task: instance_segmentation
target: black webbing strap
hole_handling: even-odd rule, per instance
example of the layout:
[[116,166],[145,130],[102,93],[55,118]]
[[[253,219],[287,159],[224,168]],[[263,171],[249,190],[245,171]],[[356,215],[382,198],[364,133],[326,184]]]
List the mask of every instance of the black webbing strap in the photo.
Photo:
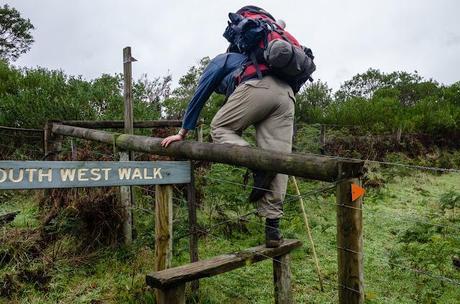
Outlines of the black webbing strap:
[[259,67],[255,54],[255,52],[251,52],[250,57],[251,60],[254,65],[255,65],[256,71],[258,78],[258,79],[262,79],[262,74]]

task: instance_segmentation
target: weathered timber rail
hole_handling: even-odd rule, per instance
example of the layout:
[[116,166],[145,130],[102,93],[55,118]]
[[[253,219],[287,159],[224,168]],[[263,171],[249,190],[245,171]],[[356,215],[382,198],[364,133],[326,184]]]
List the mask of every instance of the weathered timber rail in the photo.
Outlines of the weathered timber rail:
[[364,162],[352,160],[342,160],[307,154],[283,153],[255,148],[224,144],[201,143],[190,141],[175,142],[167,148],[161,146],[162,139],[150,137],[109,132],[54,123],[51,128],[53,133],[57,135],[69,136],[111,144],[122,149],[195,160],[203,160],[247,167],[251,169],[266,170],[312,179],[331,182],[361,176]]

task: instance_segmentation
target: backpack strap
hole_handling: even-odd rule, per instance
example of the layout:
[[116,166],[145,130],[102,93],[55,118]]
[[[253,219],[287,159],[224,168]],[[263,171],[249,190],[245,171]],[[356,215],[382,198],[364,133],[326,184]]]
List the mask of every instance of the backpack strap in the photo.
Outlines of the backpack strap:
[[251,52],[250,57],[252,64],[256,65],[255,66],[256,71],[258,78],[258,79],[262,79],[262,74],[258,63],[255,55],[255,52]]

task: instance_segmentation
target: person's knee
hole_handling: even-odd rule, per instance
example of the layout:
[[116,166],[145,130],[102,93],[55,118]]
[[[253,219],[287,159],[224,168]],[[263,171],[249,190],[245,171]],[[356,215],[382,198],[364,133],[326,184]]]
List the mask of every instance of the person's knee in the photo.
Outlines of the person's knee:
[[211,132],[210,132],[212,140],[217,143],[218,142],[220,137],[219,134],[219,128],[215,120],[212,120],[210,127],[211,127]]

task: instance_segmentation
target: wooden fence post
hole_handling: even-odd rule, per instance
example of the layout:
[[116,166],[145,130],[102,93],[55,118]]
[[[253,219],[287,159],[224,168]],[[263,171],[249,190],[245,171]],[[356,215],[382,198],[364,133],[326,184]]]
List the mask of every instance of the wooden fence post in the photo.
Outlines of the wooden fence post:
[[[131,55],[131,48],[126,46],[123,50],[123,63],[124,85],[124,132],[127,134],[133,134],[133,107],[132,100],[133,102],[132,91],[132,63],[133,59]],[[120,189],[120,196],[123,213],[123,232],[124,242],[127,246],[132,243],[132,216],[133,196],[132,187],[126,186],[122,186]],[[129,151],[120,153],[120,161],[126,161],[133,160],[133,151]]]
[[203,127],[204,121],[205,120],[201,119],[199,124],[197,128],[197,141],[199,142],[203,142]]
[[[44,127],[43,138],[43,145],[44,155],[43,159],[46,160],[54,161],[58,160],[59,153],[62,149],[62,144],[63,136],[55,134],[52,131],[53,124],[57,121],[48,121]],[[51,196],[52,189],[45,189],[44,192],[45,197]]]
[[359,179],[354,178],[343,181],[337,184],[336,192],[337,212],[337,241],[338,263],[338,277],[339,299],[339,304],[360,304],[364,303],[364,288],[363,265],[363,239],[362,206],[362,197],[352,201],[352,192],[351,187],[352,183],[360,185]]
[[[124,85],[124,134],[133,134],[133,110],[132,75],[132,62],[136,60],[131,56],[131,47],[125,47],[123,50],[123,63]],[[133,151],[129,151],[129,159],[133,161]]]
[[71,148],[71,159],[72,161],[76,161],[78,159],[77,154],[78,156],[77,151],[77,146],[74,140],[72,139],[70,140]]
[[[129,246],[132,242],[132,211],[131,213],[132,207],[132,188],[129,186],[120,186],[120,201],[123,214],[123,228],[122,226],[124,244]],[[125,152],[120,152],[119,157],[120,161],[124,162],[125,161],[129,161],[129,154]]]
[[62,144],[63,136],[61,135],[57,135],[52,132],[53,123],[56,123],[56,121],[51,121],[47,122],[44,128],[44,141],[43,139],[44,147],[44,160],[49,160],[53,161],[57,160],[59,153],[62,149]]
[[[197,205],[196,196],[196,192],[194,178],[194,167],[192,161],[191,174],[191,182],[187,186],[188,215],[189,227],[189,239],[190,261],[195,262],[199,260],[198,244],[197,225],[197,218],[196,209]],[[191,282],[191,288],[193,293],[197,292],[199,288],[199,281],[197,280]]]
[[323,156],[325,154],[325,150],[326,134],[326,126],[323,124],[321,124],[320,127],[320,151]]
[[173,232],[172,228],[173,218],[172,185],[156,185],[155,190],[155,271],[158,271],[170,268],[172,256],[172,242]]
[[290,260],[289,254],[285,254],[274,258],[273,261],[274,284],[275,290],[275,304],[293,304],[293,298],[291,285],[291,281]]
[[396,140],[399,144],[401,142],[402,134],[402,128],[403,127],[399,126],[396,132]]
[[[172,256],[173,218],[173,204],[172,200],[173,194],[173,190],[171,185],[156,185],[155,188],[155,260],[154,271],[160,271],[171,267]],[[175,302],[167,302],[174,298],[183,298],[178,294],[174,293],[170,294],[166,294],[160,290],[156,290],[155,293],[157,303],[177,303]]]

